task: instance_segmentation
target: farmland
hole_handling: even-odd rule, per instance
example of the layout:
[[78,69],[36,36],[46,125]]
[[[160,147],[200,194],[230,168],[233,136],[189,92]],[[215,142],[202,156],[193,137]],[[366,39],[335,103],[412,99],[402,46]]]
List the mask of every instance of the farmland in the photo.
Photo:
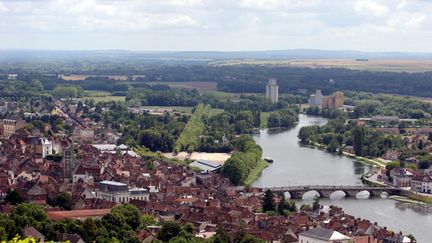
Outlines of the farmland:
[[378,71],[401,72],[421,72],[432,71],[432,60],[414,59],[405,60],[403,59],[374,59],[366,60],[344,59],[296,59],[274,60],[264,60],[251,59],[247,60],[231,60],[214,62],[213,65],[218,66],[241,65],[245,64],[252,65],[267,65],[276,66],[299,67],[322,68],[346,68],[355,70]]
[[196,89],[201,91],[205,90],[206,91],[216,91],[217,89],[217,83],[215,82],[148,82],[148,84],[163,84],[167,85],[172,88],[177,88]]

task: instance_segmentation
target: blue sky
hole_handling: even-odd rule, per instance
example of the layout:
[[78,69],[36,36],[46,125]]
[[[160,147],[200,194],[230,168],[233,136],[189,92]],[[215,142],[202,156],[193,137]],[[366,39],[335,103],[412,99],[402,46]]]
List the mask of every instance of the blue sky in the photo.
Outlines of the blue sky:
[[155,51],[204,50],[229,51],[242,50],[269,50],[303,48],[338,50],[432,52],[432,0],[0,0],[0,48],[59,49],[78,50],[101,49],[122,49]]

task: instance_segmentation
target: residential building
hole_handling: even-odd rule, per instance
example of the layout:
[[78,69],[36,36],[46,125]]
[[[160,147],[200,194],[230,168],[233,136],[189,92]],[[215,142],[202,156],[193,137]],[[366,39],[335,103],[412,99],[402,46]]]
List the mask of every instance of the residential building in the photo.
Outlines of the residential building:
[[102,181],[98,183],[98,188],[96,191],[96,198],[117,203],[129,203],[130,200],[136,200],[147,201],[149,198],[149,193],[147,189],[141,188],[135,188],[129,189],[127,184],[119,182],[109,181]]
[[327,96],[323,96],[322,101],[322,108],[333,109],[343,109],[344,101],[344,95],[343,93],[338,91],[339,92],[335,92],[331,95]]
[[25,126],[25,121],[23,121],[21,117],[17,116],[13,116],[2,120],[0,123],[0,137],[7,138],[8,138],[14,134],[18,129],[26,127]]
[[413,176],[411,180],[411,190],[416,192],[423,193],[427,193],[432,194],[432,176],[427,174],[422,175],[414,176]]
[[300,233],[298,242],[301,243],[351,243],[353,242],[353,238],[347,236],[342,234],[337,231],[329,229],[323,228],[316,228]]
[[400,187],[410,187],[411,179],[413,175],[413,173],[407,169],[406,168],[396,167],[390,171],[390,176],[393,186]]
[[321,108],[322,106],[322,102],[323,96],[321,90],[316,90],[315,94],[310,95],[309,102],[309,107],[317,107]]
[[266,98],[270,100],[272,103],[277,102],[278,102],[278,89],[277,80],[274,78],[270,78],[268,83],[266,87]]
[[36,151],[36,154],[42,155],[42,158],[46,158],[47,155],[49,155],[53,154],[53,145],[51,141],[50,141],[46,138],[39,138],[37,143],[35,147]]

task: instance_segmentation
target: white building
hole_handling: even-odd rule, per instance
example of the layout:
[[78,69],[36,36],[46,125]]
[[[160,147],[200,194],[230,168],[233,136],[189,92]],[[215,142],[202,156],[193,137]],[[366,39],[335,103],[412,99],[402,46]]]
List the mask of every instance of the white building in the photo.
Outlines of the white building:
[[430,175],[423,175],[419,176],[414,176],[411,180],[411,190],[417,192],[423,193],[427,193],[432,194],[432,176]]
[[316,90],[315,94],[310,95],[309,102],[309,107],[322,107],[322,103],[323,97],[321,90]]
[[40,148],[40,151],[39,151],[42,156],[42,158],[46,158],[47,155],[49,155],[53,154],[53,143],[46,138],[40,138],[39,144]]
[[278,89],[277,80],[274,78],[270,78],[268,83],[266,87],[266,98],[270,100],[272,102],[278,102]]
[[330,229],[322,228],[315,228],[310,230],[309,230],[299,234],[299,243],[351,243],[353,242],[353,238],[344,235],[336,231]]
[[133,188],[129,189],[127,184],[118,182],[110,181],[102,181],[98,183],[98,188],[96,191],[96,198],[117,203],[128,203],[132,200],[137,200],[148,201],[149,197],[149,193],[147,189],[141,188]]

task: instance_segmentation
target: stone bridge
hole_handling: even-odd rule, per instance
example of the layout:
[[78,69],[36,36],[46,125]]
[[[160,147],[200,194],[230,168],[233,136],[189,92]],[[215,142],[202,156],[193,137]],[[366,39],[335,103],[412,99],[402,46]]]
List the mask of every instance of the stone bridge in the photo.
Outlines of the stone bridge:
[[402,190],[397,188],[387,187],[376,187],[354,186],[344,186],[322,185],[312,185],[308,186],[297,186],[275,187],[263,188],[263,192],[268,189],[275,193],[284,193],[288,192],[291,196],[291,199],[302,199],[303,195],[308,192],[313,191],[317,192],[321,198],[330,198],[331,194],[337,191],[341,191],[345,193],[345,197],[356,197],[358,193],[365,191],[369,193],[371,197],[375,197],[379,196],[384,192],[390,195],[400,195],[405,196],[406,192]]

